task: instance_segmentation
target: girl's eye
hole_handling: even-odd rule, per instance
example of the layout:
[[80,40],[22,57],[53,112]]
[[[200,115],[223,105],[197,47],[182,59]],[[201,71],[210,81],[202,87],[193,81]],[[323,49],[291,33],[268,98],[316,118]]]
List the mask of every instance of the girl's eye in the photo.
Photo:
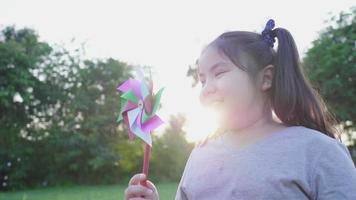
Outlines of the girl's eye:
[[222,71],[217,73],[216,72],[215,77],[216,77],[220,76],[226,72],[227,71]]

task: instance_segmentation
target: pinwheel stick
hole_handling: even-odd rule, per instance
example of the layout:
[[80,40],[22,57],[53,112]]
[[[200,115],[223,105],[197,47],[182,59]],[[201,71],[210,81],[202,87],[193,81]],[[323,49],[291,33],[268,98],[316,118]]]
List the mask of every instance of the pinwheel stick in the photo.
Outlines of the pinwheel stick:
[[[150,157],[150,153],[151,149],[150,145],[146,144],[145,145],[145,150],[144,154],[143,169],[142,168],[143,173],[146,175],[146,179],[148,177],[149,161]],[[141,185],[147,186],[147,182],[146,180],[140,183],[143,184]]]

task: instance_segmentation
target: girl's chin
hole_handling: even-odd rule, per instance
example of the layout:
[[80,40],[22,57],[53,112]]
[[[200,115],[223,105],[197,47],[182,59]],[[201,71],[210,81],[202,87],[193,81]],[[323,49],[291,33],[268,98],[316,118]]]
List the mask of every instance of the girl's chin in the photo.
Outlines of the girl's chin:
[[233,121],[230,115],[230,118],[229,115],[225,113],[219,113],[218,116],[219,124],[223,125],[224,127],[229,126],[230,126],[231,123],[232,125],[232,121]]

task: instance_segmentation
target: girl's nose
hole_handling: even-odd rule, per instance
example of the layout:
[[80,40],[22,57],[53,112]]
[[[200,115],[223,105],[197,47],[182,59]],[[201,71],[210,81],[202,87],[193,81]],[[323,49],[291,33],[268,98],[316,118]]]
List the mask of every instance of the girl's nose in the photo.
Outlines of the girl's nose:
[[212,84],[208,82],[203,86],[202,91],[203,98],[204,97],[206,97],[216,92],[216,87]]

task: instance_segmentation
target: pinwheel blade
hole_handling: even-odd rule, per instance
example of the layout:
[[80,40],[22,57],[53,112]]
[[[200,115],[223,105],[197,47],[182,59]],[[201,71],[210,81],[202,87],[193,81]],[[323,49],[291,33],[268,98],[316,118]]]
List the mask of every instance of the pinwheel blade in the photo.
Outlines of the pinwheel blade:
[[141,84],[141,88],[140,86],[142,98],[144,100],[149,94],[149,89],[144,80],[143,82],[142,80]]
[[134,133],[134,134],[140,138],[146,143],[152,147],[152,139],[150,133],[143,132],[137,125],[135,125],[131,127],[131,129]]
[[143,131],[142,126],[142,122],[141,120],[142,116],[142,112],[141,112],[138,117],[135,124],[131,128],[132,130],[135,134],[137,136],[143,140],[143,141],[151,146],[152,146],[152,140],[150,132],[147,132]]
[[153,107],[151,115],[152,113],[152,115],[155,114],[159,106],[162,93],[164,88],[161,88],[154,97],[153,102]]
[[140,114],[141,110],[140,108],[136,108],[127,112],[128,114],[129,127],[132,127],[135,123],[137,119]]
[[140,84],[141,86],[140,82],[134,79],[129,79],[126,81],[118,87],[117,88],[118,91],[127,92],[130,90],[132,90],[136,96],[137,97],[141,99],[142,99],[141,91],[140,86],[141,88]]
[[131,110],[137,107],[137,104],[135,104],[131,102],[124,99],[122,99],[121,104],[121,108],[119,116],[117,120],[117,122],[121,121],[123,118],[123,113],[127,111]]
[[156,115],[151,118],[147,120],[147,122],[142,125],[142,130],[145,132],[149,133],[158,127],[163,124],[163,121]]
[[138,102],[138,98],[135,94],[134,91],[130,90],[130,91],[123,93],[121,96],[122,99],[128,100],[132,102],[136,103]]

